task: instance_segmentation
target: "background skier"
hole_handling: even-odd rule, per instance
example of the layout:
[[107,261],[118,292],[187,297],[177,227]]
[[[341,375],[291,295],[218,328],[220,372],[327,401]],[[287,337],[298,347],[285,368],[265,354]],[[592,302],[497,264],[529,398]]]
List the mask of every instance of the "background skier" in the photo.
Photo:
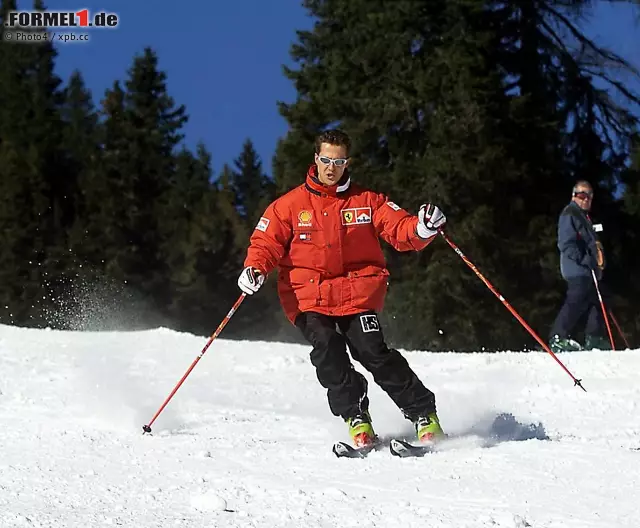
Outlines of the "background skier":
[[604,336],[604,325],[603,316],[593,278],[592,269],[600,281],[605,265],[605,259],[602,245],[599,241],[596,229],[589,215],[594,195],[593,188],[588,181],[579,181],[573,186],[571,202],[563,209],[558,222],[558,248],[560,252],[560,271],[567,284],[567,289],[565,301],[554,322],[550,334],[550,346],[555,352],[581,350],[581,345],[571,335],[580,319],[586,314],[585,343],[586,348],[611,348]]

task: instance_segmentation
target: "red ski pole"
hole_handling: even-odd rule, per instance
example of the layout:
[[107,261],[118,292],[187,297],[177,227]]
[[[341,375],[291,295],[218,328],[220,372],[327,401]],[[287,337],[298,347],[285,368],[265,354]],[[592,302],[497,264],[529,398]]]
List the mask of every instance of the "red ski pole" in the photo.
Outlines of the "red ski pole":
[[631,348],[628,341],[626,337],[622,331],[620,326],[614,316],[613,312],[609,309],[609,314],[613,323],[621,337],[624,342],[627,349]]
[[474,272],[488,288],[502,303],[521,324],[551,356],[573,380],[575,385],[579,386],[586,393],[586,389],[582,386],[581,380],[576,378],[558,358],[554,352],[549,347],[531,328],[508,302],[478,270],[474,265],[454,243],[450,239],[440,228],[439,232],[449,245]]
[[143,426],[143,434],[147,433],[151,433],[151,426],[183,383],[199,361],[203,356],[211,344],[218,336],[224,328],[245,298],[246,298],[246,294],[242,293],[216,330],[209,339],[200,353],[177,384],[159,409],[148,424]]
[[612,348],[615,352],[615,345],[611,329],[609,323],[607,313],[599,287],[598,280],[593,269],[591,271],[594,283],[600,303],[607,330]]

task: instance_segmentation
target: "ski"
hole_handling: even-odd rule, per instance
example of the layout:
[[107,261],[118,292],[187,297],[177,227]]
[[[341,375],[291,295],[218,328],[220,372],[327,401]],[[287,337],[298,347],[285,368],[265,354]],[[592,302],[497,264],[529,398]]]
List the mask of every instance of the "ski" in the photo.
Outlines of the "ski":
[[355,447],[345,442],[341,441],[334,443],[332,450],[335,455],[339,458],[365,458],[373,451],[382,449],[386,444],[380,437],[376,436],[372,444],[361,447]]
[[339,458],[364,458],[371,452],[378,448],[380,444],[372,444],[368,446],[356,448],[344,442],[339,441],[334,444],[332,450],[335,455]]
[[391,439],[389,445],[389,449],[392,455],[402,458],[417,457],[422,457],[429,453],[433,453],[433,447],[429,445],[415,445],[400,439]]
[[[392,438],[389,442],[389,450],[392,455],[402,458],[418,457],[422,457],[434,451],[433,446],[427,445],[415,445],[398,438]],[[369,446],[363,447],[354,447],[344,442],[340,441],[334,444],[332,451],[339,458],[365,458],[373,451],[379,450],[385,445],[382,441]]]

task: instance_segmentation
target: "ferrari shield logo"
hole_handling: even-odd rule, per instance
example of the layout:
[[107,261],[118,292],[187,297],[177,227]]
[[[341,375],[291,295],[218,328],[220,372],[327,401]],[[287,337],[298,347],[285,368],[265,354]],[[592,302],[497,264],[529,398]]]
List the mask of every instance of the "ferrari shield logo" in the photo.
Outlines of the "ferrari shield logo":
[[355,208],[345,209],[341,211],[342,219],[342,225],[349,225],[368,224],[372,222],[371,215],[371,207],[362,207],[360,208]]

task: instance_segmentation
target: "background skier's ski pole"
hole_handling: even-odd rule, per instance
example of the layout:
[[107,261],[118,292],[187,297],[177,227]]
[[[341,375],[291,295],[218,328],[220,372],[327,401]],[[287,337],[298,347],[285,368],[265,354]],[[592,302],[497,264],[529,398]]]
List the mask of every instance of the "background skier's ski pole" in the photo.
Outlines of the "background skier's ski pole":
[[614,316],[613,312],[609,309],[609,317],[610,315],[612,321],[616,327],[619,334],[624,342],[627,349],[631,348],[627,339],[622,331],[622,330],[619,324]]
[[613,337],[609,323],[606,309],[600,291],[597,277],[594,270],[591,270],[592,275],[594,283],[597,293],[601,307],[606,326],[612,348],[612,350],[615,350],[615,345]]
[[188,376],[205,353],[211,344],[218,336],[236,311],[247,295],[242,293],[216,330],[209,339],[203,349],[177,384],[159,409],[148,424],[143,426],[143,433],[151,433],[151,426],[166,406]]
[[463,253],[449,238],[442,230],[438,230],[440,234],[449,245],[475,273],[489,289],[503,304],[522,325],[554,359],[573,380],[575,385],[579,386],[582,390],[586,392],[579,379],[576,379],[572,373],[567,368],[558,358],[549,347],[531,328],[509,303],[478,270]]

